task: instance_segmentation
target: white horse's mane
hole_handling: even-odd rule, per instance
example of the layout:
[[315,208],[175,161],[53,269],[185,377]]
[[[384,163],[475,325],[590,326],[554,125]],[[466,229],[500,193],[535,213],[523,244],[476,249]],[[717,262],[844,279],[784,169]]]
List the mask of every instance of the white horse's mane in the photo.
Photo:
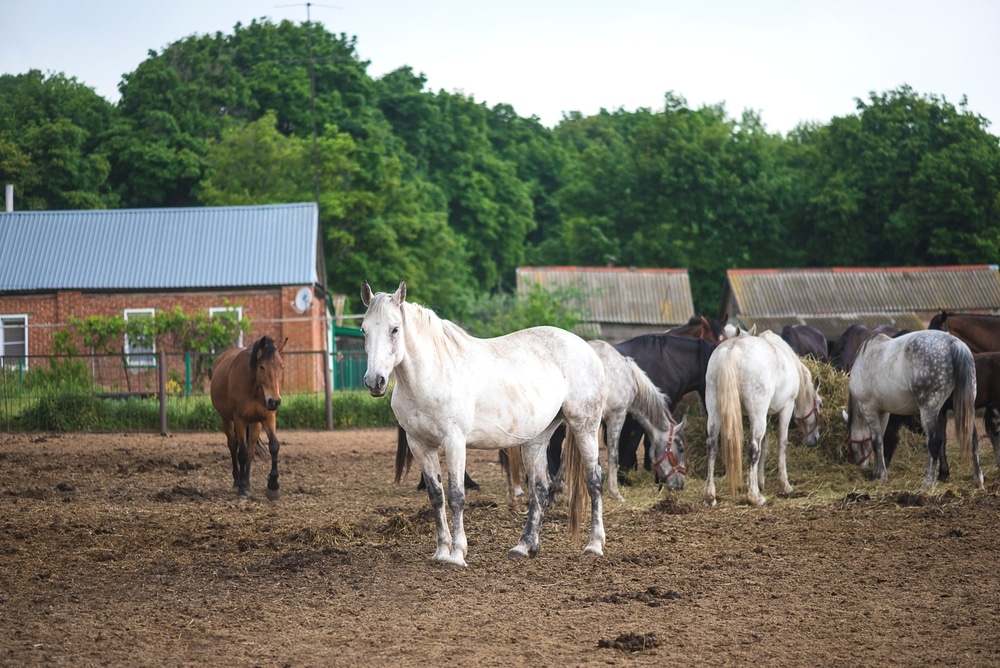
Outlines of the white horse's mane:
[[475,339],[468,332],[454,322],[441,318],[430,308],[411,302],[404,302],[400,309],[403,315],[404,323],[407,328],[412,328],[433,343],[440,359],[450,359],[456,351],[468,348],[469,343]]

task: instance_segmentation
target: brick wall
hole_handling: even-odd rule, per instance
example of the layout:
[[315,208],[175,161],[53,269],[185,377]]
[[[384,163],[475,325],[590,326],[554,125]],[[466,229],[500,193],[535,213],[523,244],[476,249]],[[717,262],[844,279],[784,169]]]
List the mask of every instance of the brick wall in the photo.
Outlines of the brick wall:
[[[250,320],[252,328],[249,334],[244,336],[244,346],[265,334],[279,341],[288,338],[286,351],[310,351],[325,350],[324,303],[315,295],[307,312],[300,314],[293,307],[295,296],[301,285],[266,289],[175,292],[131,292],[113,293],[76,291],[72,290],[33,294],[0,294],[0,315],[26,314],[28,318],[28,356],[44,356],[51,353],[53,334],[66,326],[71,316],[80,319],[92,316],[122,315],[126,309],[154,309],[167,312],[179,306],[185,313],[205,312],[211,308],[242,307],[244,317]],[[313,362],[314,370],[309,371],[296,369],[293,378],[310,379],[306,387],[284,388],[288,391],[320,391],[323,387],[323,365]],[[307,356],[301,359],[312,360],[321,359],[316,356]]]

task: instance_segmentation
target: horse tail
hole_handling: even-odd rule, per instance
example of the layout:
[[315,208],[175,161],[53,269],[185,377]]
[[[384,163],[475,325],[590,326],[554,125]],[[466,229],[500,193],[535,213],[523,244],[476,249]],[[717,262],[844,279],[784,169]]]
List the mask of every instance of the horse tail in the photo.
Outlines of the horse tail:
[[743,425],[736,360],[727,351],[720,366],[720,373],[717,379],[717,396],[720,419],[720,447],[722,458],[726,471],[729,488],[732,495],[736,496],[740,488],[743,476],[742,459]]
[[515,490],[525,479],[525,473],[522,456],[521,446],[517,445],[509,448],[499,450],[499,456],[500,462],[505,470],[507,482],[507,502],[509,506],[515,507],[517,503],[517,498]]
[[269,446],[264,441],[262,437],[258,435],[255,446],[255,453],[257,457],[259,457],[264,461],[270,461],[270,455]]
[[399,484],[402,478],[408,474],[413,458],[412,453],[409,448],[406,433],[401,426],[397,426],[397,447],[395,463],[395,473],[394,480],[395,484]]
[[584,509],[584,502],[587,496],[582,460],[578,448],[576,439],[572,429],[568,429],[564,445],[565,469],[565,480],[568,491],[569,518],[568,522],[572,544],[578,544],[581,521]]
[[974,358],[965,344],[961,344],[956,340],[951,347],[954,372],[955,384],[952,397],[956,435],[960,445],[962,458],[971,459],[972,453],[972,435],[974,427],[975,413],[975,397],[976,387]]

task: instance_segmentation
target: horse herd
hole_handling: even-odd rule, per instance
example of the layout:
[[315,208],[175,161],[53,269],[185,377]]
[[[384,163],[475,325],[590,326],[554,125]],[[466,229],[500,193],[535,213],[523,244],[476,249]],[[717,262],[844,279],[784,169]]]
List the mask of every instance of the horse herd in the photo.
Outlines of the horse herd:
[[[791,494],[785,463],[788,428],[794,419],[806,444],[817,444],[822,401],[819,388],[801,357],[812,355],[850,373],[846,444],[856,464],[873,464],[873,476],[885,481],[901,425],[921,429],[926,436],[928,459],[923,486],[932,489],[939,465],[942,481],[949,475],[944,445],[947,413],[954,412],[956,436],[964,455],[972,459],[977,486],[983,486],[974,418],[976,407],[986,407],[985,425],[1000,467],[1000,317],[940,313],[927,331],[877,331],[855,324],[830,346],[819,331],[807,326],[786,327],[780,336],[767,330],[759,335],[701,317],[669,332],[641,336],[613,345],[584,339],[556,327],[533,327],[492,339],[480,339],[418,304],[407,302],[404,280],[393,293],[376,293],[363,281],[360,295],[366,308],[362,324],[368,361],[364,381],[372,396],[384,396],[393,382],[391,405],[399,425],[396,480],[411,457],[419,466],[435,517],[436,548],[431,561],[446,567],[465,567],[468,546],[463,523],[467,486],[475,485],[466,473],[466,449],[497,449],[506,463],[509,502],[520,492],[528,496],[528,512],[523,534],[508,556],[537,556],[543,515],[556,494],[566,490],[571,536],[577,537],[589,496],[590,532],[583,553],[604,554],[603,491],[605,476],[598,457],[601,438],[606,443],[608,492],[620,500],[617,469],[634,467],[637,444],[646,435],[646,457],[659,482],[674,490],[684,487],[684,421],[674,417],[682,397],[696,392],[707,413],[707,474],[702,496],[706,504],[715,505],[714,460],[721,454],[733,496],[744,482],[750,505],[765,504],[763,462],[767,456],[766,419],[775,414],[780,492]],[[276,499],[278,443],[274,430],[274,412],[280,402],[281,345],[264,336],[250,348],[224,353],[216,363],[210,394],[222,418],[233,462],[234,487],[242,498],[249,497],[249,468],[262,427],[267,431],[272,464],[267,497]],[[743,415],[749,421],[748,470],[743,480]],[[447,467],[447,487],[443,484],[439,450]]]

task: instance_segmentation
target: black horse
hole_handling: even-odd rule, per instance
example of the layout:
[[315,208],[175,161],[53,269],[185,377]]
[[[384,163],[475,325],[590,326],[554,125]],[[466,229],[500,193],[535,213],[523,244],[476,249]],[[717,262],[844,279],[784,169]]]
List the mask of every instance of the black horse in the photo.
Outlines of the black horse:
[[785,325],[780,334],[782,339],[786,341],[799,357],[811,356],[817,360],[825,362],[829,361],[828,342],[824,334],[817,329],[808,325]]

